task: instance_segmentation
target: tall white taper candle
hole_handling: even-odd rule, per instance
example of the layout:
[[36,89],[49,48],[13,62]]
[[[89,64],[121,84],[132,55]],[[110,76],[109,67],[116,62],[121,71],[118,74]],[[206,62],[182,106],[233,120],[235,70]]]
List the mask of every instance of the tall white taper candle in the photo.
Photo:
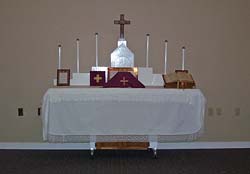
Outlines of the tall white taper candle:
[[79,43],[80,41],[77,37],[76,41],[77,53],[77,73],[81,72],[79,71],[80,67],[80,63],[79,56],[80,52],[79,54]]
[[149,40],[150,34],[147,34],[146,37],[146,67],[150,66],[149,65]]
[[98,33],[95,33],[96,47],[96,67],[98,67]]
[[167,67],[168,53],[168,42],[169,41],[165,40],[165,45],[164,58],[164,74],[168,73],[165,71],[167,71]]
[[60,45],[58,45],[58,69],[61,69],[61,56],[62,46]]
[[185,70],[185,47],[182,47],[182,70]]

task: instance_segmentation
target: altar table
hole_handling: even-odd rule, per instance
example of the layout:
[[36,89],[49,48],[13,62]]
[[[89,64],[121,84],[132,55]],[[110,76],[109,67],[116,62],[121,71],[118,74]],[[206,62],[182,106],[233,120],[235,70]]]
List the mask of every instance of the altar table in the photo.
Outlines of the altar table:
[[51,142],[79,142],[102,141],[151,141],[152,137],[156,141],[160,142],[173,141],[187,141],[196,139],[202,131],[204,126],[204,117],[206,100],[202,93],[199,89],[179,89],[147,88],[139,89],[131,88],[86,88],[54,88],[48,89],[43,98],[42,114],[43,128],[43,140]]

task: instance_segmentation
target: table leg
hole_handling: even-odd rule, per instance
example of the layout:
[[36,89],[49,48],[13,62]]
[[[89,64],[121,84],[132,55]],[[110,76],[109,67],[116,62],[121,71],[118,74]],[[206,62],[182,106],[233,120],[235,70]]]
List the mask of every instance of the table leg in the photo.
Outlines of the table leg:
[[158,142],[151,142],[150,140],[150,148],[152,149],[153,153],[153,158],[157,158],[157,150]]
[[96,142],[95,143],[96,139],[96,136],[95,135],[91,135],[90,138],[90,154],[92,159],[94,156],[94,151],[96,148],[95,144]]

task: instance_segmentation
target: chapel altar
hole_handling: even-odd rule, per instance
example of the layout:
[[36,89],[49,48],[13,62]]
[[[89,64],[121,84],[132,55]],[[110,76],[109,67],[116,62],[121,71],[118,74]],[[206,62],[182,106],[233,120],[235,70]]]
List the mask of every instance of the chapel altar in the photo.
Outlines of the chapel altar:
[[[125,20],[124,15],[120,15],[120,20],[115,20],[114,24],[120,24],[120,35],[117,46],[112,52],[110,56],[110,67],[106,66],[99,66],[98,61],[98,35],[96,32],[96,65],[92,67],[90,71],[85,73],[79,73],[79,39],[77,39],[77,72],[73,73],[73,77],[71,80],[70,70],[61,68],[61,52],[62,46],[58,46],[58,62],[57,79],[54,80],[55,87],[48,89],[43,98],[42,114],[43,128],[43,140],[54,143],[89,143],[92,156],[95,149],[107,149],[117,147],[131,149],[139,149],[152,148],[156,157],[156,151],[159,143],[163,143],[177,141],[194,141],[202,134],[204,126],[204,117],[206,100],[200,89],[195,89],[195,84],[192,77],[184,67],[185,53],[185,49],[182,48],[182,70],[167,74],[167,41],[165,41],[164,70],[164,74],[153,74],[152,68],[148,66],[149,34],[147,34],[146,67],[134,67],[135,54],[128,47],[124,32],[124,25],[130,24],[130,21]],[[115,144],[120,146],[112,146]]]

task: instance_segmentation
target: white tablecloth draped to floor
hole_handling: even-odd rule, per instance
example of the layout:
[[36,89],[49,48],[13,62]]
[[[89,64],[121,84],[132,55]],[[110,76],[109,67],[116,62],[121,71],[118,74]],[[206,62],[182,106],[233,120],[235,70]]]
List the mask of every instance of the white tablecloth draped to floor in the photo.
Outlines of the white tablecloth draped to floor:
[[202,93],[199,89],[187,89],[183,90],[177,89],[151,88],[140,89],[130,88],[50,88],[45,94],[43,98],[42,114],[43,126],[43,137],[46,142],[49,136],[77,137],[93,135],[102,136],[120,136],[124,135],[129,136],[143,136],[147,135],[166,136],[191,135],[197,133],[203,129],[204,123],[205,104],[206,100]]

